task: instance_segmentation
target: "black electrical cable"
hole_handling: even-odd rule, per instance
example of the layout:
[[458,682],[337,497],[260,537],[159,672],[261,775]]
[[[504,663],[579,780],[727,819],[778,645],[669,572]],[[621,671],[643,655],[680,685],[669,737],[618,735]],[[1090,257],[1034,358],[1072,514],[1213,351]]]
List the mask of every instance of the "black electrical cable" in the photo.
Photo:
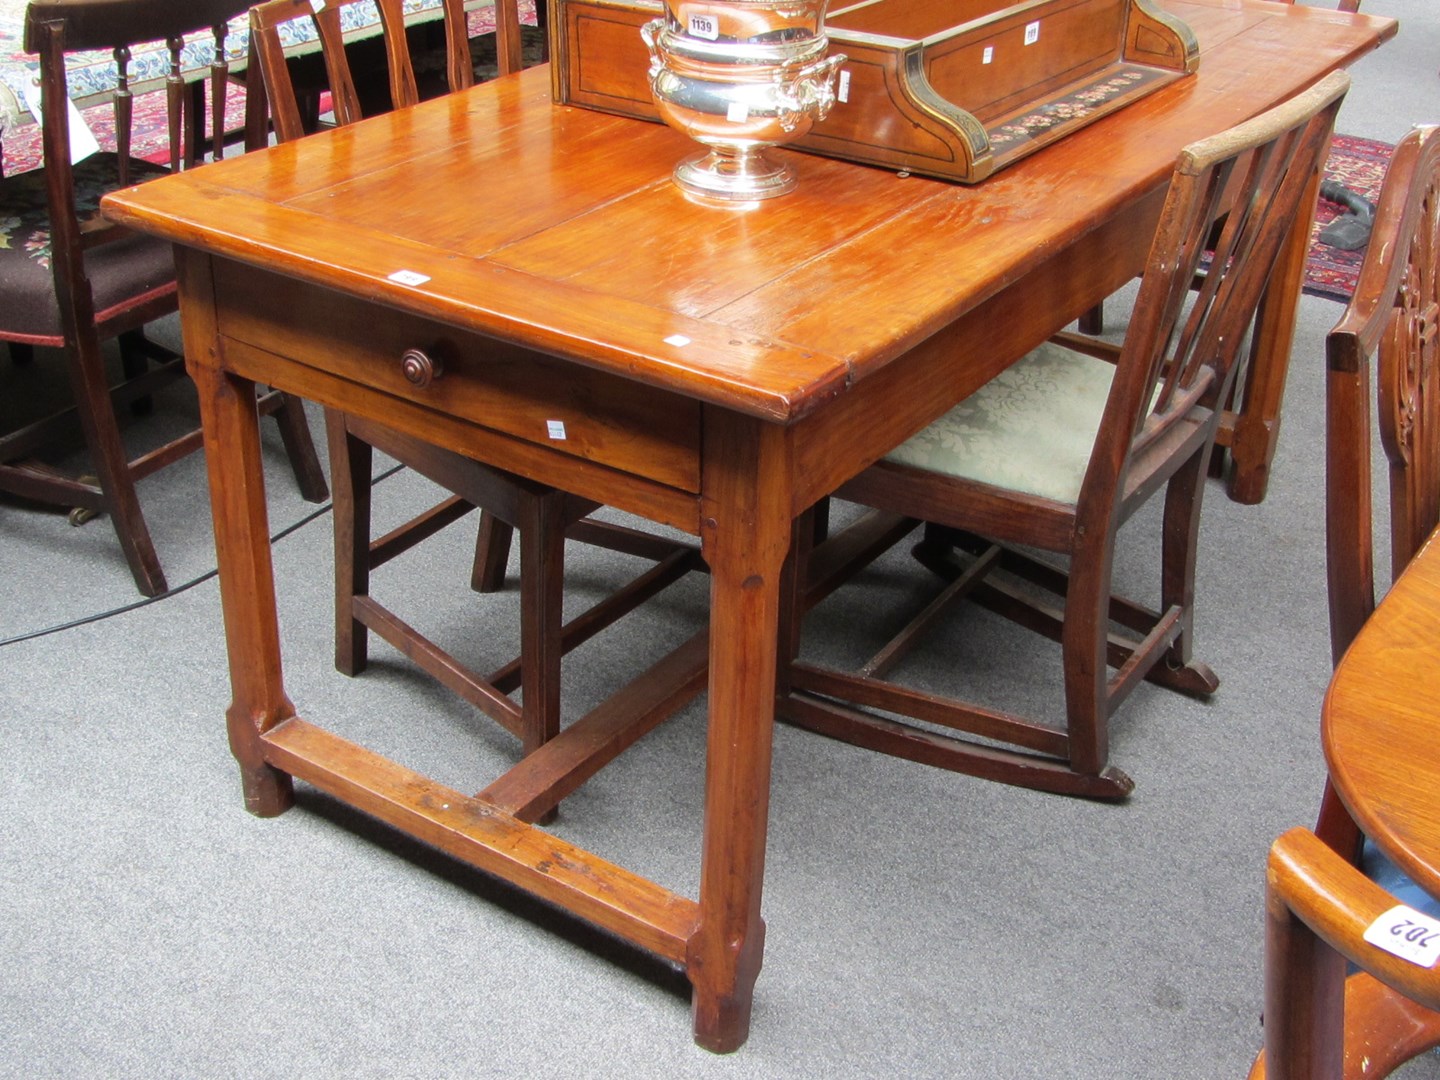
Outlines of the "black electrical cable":
[[[180,585],[154,597],[146,597],[112,609],[79,617],[63,623],[1,639],[0,648],[60,632],[130,612],[183,593],[217,576],[218,569],[212,568],[204,573]],[[273,544],[320,517],[330,512],[333,504],[327,502],[305,516],[272,535],[269,540]],[[404,465],[396,464],[372,480],[372,486],[383,481],[402,469]]]

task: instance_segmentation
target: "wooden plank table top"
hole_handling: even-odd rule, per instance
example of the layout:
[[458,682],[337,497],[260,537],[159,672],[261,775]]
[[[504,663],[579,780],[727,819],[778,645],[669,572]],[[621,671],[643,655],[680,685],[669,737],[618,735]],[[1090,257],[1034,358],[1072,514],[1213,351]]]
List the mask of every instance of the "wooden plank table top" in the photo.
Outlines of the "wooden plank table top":
[[1363,832],[1407,875],[1431,895],[1440,897],[1440,697],[1436,688],[1440,673],[1440,540],[1433,534],[1367,621],[1335,670],[1322,710],[1322,739],[1330,774],[1338,793]]
[[[976,186],[963,187],[795,153],[797,192],[747,209],[691,203],[670,182],[671,167],[695,147],[667,127],[552,105],[547,73],[538,69],[393,114],[108,196],[108,214],[176,242],[187,360],[201,396],[233,697],[226,720],[249,809],[265,816],[288,808],[296,776],[683,967],[692,984],[695,1040],[716,1051],[743,1044],[763,952],[762,889],[777,662],[791,584],[784,573],[794,520],[810,506],[1123,283],[1141,267],[1178,149],[1275,105],[1393,35],[1393,20],[1243,0],[1171,0],[1201,42],[1200,70]],[[697,534],[711,575],[710,631],[649,672],[651,691],[624,699],[646,718],[626,727],[619,706],[585,715],[476,796],[449,790],[303,720],[284,688],[252,386],[256,380],[295,392],[518,474]],[[531,822],[588,775],[581,747],[625,745],[688,688],[708,688],[705,809],[699,897],[681,897],[551,835]],[[398,361],[418,348],[442,375],[411,382]]]

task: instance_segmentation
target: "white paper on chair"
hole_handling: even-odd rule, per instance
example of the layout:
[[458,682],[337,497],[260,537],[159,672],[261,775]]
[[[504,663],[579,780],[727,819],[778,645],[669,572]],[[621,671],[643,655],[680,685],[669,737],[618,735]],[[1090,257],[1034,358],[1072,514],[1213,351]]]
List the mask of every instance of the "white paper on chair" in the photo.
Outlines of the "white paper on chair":
[[1371,924],[1363,936],[1365,941],[1383,950],[1423,967],[1434,967],[1440,959],[1440,921],[1400,904],[1384,913]]
[[[73,165],[99,151],[100,147],[96,138],[73,101],[67,101],[69,120],[70,159]],[[43,125],[43,119],[41,89],[38,79],[31,79],[25,86],[26,103],[37,122]]]

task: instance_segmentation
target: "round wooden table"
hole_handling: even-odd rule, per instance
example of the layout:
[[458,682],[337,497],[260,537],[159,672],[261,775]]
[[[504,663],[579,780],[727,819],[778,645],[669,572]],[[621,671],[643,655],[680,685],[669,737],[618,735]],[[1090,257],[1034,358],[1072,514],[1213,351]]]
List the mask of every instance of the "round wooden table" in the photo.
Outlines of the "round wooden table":
[[1364,833],[1406,874],[1432,896],[1440,896],[1440,535],[1437,531],[1423,547],[1365,625],[1335,671],[1322,711],[1323,746],[1333,784]]

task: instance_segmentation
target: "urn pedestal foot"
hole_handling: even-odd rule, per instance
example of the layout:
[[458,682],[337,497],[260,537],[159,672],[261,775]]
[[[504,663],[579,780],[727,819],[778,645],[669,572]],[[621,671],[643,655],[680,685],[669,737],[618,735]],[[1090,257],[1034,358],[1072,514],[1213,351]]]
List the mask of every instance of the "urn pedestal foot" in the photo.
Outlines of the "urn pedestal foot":
[[794,171],[787,165],[775,161],[760,148],[714,147],[707,152],[693,156],[680,163],[674,171],[675,182],[687,193],[705,198],[729,201],[755,201],[783,195],[793,190],[797,184]]

